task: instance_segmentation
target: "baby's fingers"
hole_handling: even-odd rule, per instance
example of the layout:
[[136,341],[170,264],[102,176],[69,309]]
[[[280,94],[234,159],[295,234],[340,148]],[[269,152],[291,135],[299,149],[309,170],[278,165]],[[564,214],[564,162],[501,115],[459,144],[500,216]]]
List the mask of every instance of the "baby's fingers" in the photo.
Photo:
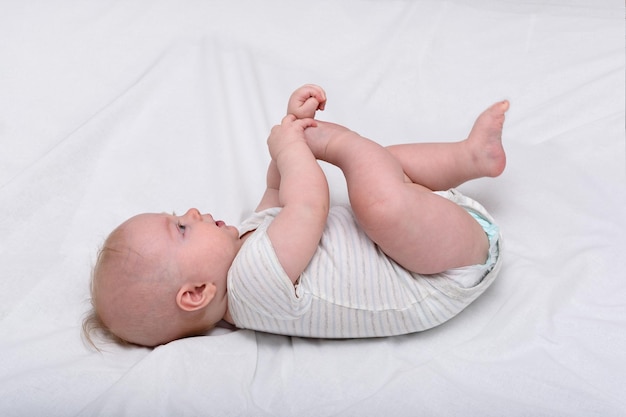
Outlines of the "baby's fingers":
[[296,99],[302,102],[306,101],[310,97],[314,97],[320,102],[326,102],[326,96],[325,92],[323,88],[314,84],[305,84],[292,93],[291,99]]
[[319,100],[315,97],[309,97],[300,107],[295,110],[294,114],[299,118],[310,118],[315,116],[315,112],[320,108],[320,104]]
[[287,114],[282,120],[281,125],[284,127],[294,127],[299,128],[303,130],[308,127],[312,127],[317,126],[317,122],[312,118],[299,118],[293,114]]
[[325,91],[319,86],[312,84],[307,84],[294,91],[289,99],[287,113],[292,113],[298,118],[305,118],[314,117],[317,110],[324,110],[326,99]]
[[304,86],[303,87],[303,91],[310,97],[314,97],[322,106],[326,101],[326,94],[323,88],[319,86],[312,84],[308,84]]
[[299,119],[293,122],[299,124],[297,125],[303,129],[303,130],[309,127],[315,127],[317,126],[317,122],[312,118],[302,118],[304,119]]

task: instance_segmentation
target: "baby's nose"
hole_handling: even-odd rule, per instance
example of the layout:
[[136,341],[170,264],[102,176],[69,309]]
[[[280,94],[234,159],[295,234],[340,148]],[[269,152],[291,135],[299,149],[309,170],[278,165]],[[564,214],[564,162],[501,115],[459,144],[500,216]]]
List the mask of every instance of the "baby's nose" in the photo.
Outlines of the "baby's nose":
[[191,218],[196,220],[198,219],[202,219],[201,213],[200,213],[198,209],[194,208],[190,208],[185,214],[184,218],[185,217]]

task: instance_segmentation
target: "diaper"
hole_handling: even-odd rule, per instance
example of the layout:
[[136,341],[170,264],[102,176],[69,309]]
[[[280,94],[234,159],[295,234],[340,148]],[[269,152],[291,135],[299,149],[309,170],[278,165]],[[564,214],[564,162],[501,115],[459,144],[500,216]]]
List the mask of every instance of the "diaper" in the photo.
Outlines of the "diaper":
[[[484,264],[473,265],[465,267],[451,269],[443,273],[447,280],[451,280],[456,283],[462,288],[467,289],[490,284],[499,269],[501,262],[502,239],[499,227],[495,222],[493,218],[480,203],[464,195],[454,188],[446,191],[438,191],[434,193],[447,199],[464,208],[481,226],[487,235],[489,242],[489,252],[487,260]],[[482,282],[490,275],[488,282]]]

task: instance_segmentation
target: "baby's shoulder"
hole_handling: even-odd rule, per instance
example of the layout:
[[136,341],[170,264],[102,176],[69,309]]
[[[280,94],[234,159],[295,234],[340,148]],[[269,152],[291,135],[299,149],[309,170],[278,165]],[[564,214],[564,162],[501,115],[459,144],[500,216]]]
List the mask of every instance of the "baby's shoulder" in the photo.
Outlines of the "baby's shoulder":
[[280,207],[274,207],[270,208],[250,214],[246,219],[242,221],[238,227],[240,237],[245,235],[260,228],[265,224],[269,224],[277,215],[281,209]]

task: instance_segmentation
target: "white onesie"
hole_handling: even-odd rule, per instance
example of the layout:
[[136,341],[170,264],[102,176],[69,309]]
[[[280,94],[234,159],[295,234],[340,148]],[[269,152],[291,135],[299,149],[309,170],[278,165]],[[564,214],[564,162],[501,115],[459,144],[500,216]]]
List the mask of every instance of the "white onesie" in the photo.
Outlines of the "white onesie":
[[492,218],[480,204],[454,190],[438,193],[465,208],[484,228],[490,240],[489,257],[485,264],[453,269],[438,274],[422,275],[409,272],[384,254],[365,234],[358,226],[350,208],[341,206],[332,207],[318,248],[311,261],[294,286],[280,265],[267,233],[267,228],[281,209],[273,208],[254,214],[240,225],[240,235],[256,229],[246,241],[234,261],[228,276],[228,291],[229,311],[237,327],[285,335],[326,338],[348,338],[377,337],[404,334],[424,330],[438,325],[455,316],[481,294],[493,281],[501,265],[500,248],[500,233]]

